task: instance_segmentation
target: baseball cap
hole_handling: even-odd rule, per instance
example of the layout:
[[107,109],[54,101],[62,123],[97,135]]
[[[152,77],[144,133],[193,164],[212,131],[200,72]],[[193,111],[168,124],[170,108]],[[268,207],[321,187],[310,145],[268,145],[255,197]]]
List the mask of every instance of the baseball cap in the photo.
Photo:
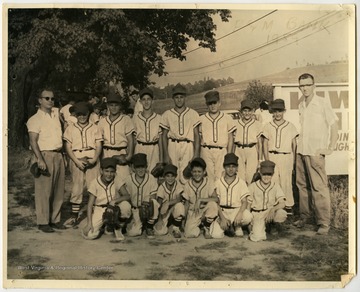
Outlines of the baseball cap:
[[143,153],[138,153],[134,155],[133,156],[131,161],[134,167],[147,166],[147,155]]
[[119,94],[112,92],[107,96],[107,103],[114,102],[121,103],[121,96]]
[[198,157],[196,158],[195,158],[191,161],[190,166],[191,169],[195,167],[203,167],[201,168],[206,169],[206,163],[202,158]]
[[220,96],[218,91],[210,91],[206,93],[204,97],[205,97],[206,103],[216,102],[220,100]]
[[273,110],[285,110],[285,104],[283,99],[276,99],[272,101],[270,105],[270,109]]
[[248,99],[243,100],[241,102],[241,106],[240,110],[243,110],[245,108],[253,109],[253,106],[250,100]]
[[107,157],[109,158],[105,158],[100,161],[100,166],[102,169],[106,169],[111,167],[112,168],[116,169],[117,164],[117,160],[115,158]]
[[90,107],[88,103],[89,102],[78,102],[71,107],[74,108],[70,111],[78,115],[82,114],[83,115],[87,115],[90,111]]
[[265,174],[272,174],[274,173],[275,163],[271,161],[267,160],[260,163],[260,173]]
[[178,94],[182,95],[186,95],[187,93],[186,88],[182,85],[179,83],[172,89],[172,96],[178,95]]
[[145,88],[141,90],[139,94],[140,99],[143,95],[148,95],[152,97],[150,98],[154,98],[154,96],[153,91],[149,88]]
[[228,165],[233,164],[237,166],[238,166],[238,156],[237,156],[233,153],[229,153],[225,155],[224,160],[223,166],[224,166]]
[[173,175],[177,175],[177,171],[178,169],[175,165],[171,164],[167,164],[164,168],[163,175],[166,175],[168,173],[172,173]]

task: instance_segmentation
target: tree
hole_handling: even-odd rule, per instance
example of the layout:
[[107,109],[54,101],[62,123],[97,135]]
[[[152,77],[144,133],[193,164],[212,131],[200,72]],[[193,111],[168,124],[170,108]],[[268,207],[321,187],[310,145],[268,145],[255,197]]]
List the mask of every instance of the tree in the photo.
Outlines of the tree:
[[251,100],[254,107],[257,108],[261,102],[261,101],[265,100],[269,101],[273,100],[273,88],[271,84],[263,84],[258,80],[254,80],[249,83],[249,84],[245,91],[245,98]]
[[166,74],[164,58],[186,59],[185,52],[190,39],[197,41],[199,46],[215,52],[216,48],[214,35],[216,28],[212,16],[219,15],[223,21],[227,21],[231,12],[227,10],[133,9],[8,9],[9,59],[9,88],[13,88],[9,93],[9,144],[14,146],[19,144],[19,133],[23,132],[24,122],[27,118],[28,104],[34,104],[36,89],[45,84],[51,85],[63,92],[70,91],[78,91],[107,93],[109,80],[115,80],[122,86],[124,95],[128,95],[131,87],[139,89],[149,85],[149,75],[154,74],[161,76]]

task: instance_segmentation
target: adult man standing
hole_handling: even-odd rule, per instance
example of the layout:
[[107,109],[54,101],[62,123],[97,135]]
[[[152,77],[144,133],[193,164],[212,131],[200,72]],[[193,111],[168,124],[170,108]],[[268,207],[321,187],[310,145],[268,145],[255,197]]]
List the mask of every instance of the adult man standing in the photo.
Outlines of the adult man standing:
[[40,106],[36,114],[28,120],[27,125],[29,134],[30,144],[35,157],[38,169],[40,169],[40,175],[35,175],[35,205],[38,228],[45,233],[55,232],[53,228],[60,229],[66,229],[60,224],[61,208],[64,196],[65,178],[65,170],[62,152],[62,134],[61,125],[59,117],[59,110],[53,107],[55,99],[53,91],[49,88],[45,88],[40,91],[38,101]]
[[322,96],[315,94],[315,88],[314,77],[306,72],[298,78],[299,86],[302,96],[299,106],[299,111],[301,128],[299,137],[296,164],[296,182],[299,189],[299,197],[300,219],[294,223],[297,227],[303,227],[308,221],[311,215],[311,209],[315,210],[314,211],[318,227],[317,235],[325,235],[328,233],[330,226],[330,210],[331,206],[327,175],[325,169],[325,155],[329,155],[333,152],[337,139],[338,126],[337,121],[338,119],[331,107],[330,102]]

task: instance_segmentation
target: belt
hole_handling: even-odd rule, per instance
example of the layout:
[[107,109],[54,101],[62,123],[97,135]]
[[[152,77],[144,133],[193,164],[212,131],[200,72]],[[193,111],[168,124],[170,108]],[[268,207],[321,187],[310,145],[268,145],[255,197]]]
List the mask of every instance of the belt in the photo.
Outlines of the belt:
[[250,148],[254,147],[257,143],[244,144],[236,143],[235,144],[236,146],[242,148]]
[[137,142],[138,144],[147,146],[148,145],[157,145],[158,143],[158,141],[150,142],[142,142],[137,140]]
[[185,139],[182,140],[170,138],[171,141],[174,142],[179,143],[182,142],[189,143],[192,141]]
[[62,149],[60,148],[61,149],[49,150],[43,150],[40,152],[53,152],[62,153]]
[[235,209],[240,207],[223,206],[220,205],[221,208],[226,209]]
[[72,150],[75,152],[81,152],[79,153],[87,151],[96,150],[93,148],[90,148],[86,149]]
[[94,205],[97,207],[106,208],[107,206],[107,204],[104,204],[100,205]]
[[108,150],[115,150],[119,151],[122,150],[127,149],[127,146],[123,147],[117,147],[107,146],[103,146],[103,149]]
[[268,210],[266,209],[258,210],[252,209],[251,208],[251,212],[262,212]]
[[283,152],[273,151],[269,151],[269,153],[276,154],[290,154],[292,153]]
[[222,149],[225,147],[217,146],[205,145],[201,145],[202,147],[210,149]]

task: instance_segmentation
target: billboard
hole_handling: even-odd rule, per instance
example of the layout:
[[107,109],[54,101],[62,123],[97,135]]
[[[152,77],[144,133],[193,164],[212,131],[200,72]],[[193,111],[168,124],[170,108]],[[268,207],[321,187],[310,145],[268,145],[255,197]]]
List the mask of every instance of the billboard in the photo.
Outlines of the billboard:
[[[317,94],[329,100],[339,120],[338,123],[339,127],[337,143],[333,153],[326,157],[326,169],[328,175],[339,175],[348,174],[349,150],[349,89],[347,83],[318,83],[315,90]],[[285,102],[286,112],[284,116],[285,119],[293,123],[299,131],[300,127],[299,116],[298,112],[300,100],[302,95],[298,87],[298,84],[273,84],[274,90],[274,99],[279,98],[283,99]]]

